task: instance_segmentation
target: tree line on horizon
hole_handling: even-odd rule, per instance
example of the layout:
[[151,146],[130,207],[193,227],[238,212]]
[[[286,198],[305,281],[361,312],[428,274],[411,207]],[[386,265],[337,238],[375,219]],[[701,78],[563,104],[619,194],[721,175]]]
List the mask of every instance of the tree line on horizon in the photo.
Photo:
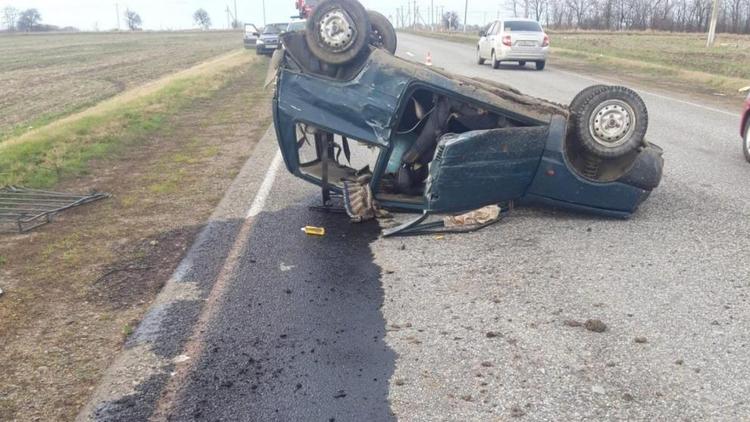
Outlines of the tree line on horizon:
[[[79,31],[74,27],[60,27],[55,25],[43,24],[41,13],[35,8],[30,8],[22,11],[11,6],[7,6],[0,11],[0,22],[7,32],[39,32],[62,31]],[[139,31],[142,27],[142,19],[140,15],[133,10],[128,8],[123,13],[125,24],[130,31]],[[197,10],[193,15],[193,20],[195,24],[206,30],[210,29],[212,23],[209,14],[202,8]],[[239,28],[239,24],[235,23],[235,28]]]
[[[712,0],[508,0],[508,10],[516,16],[526,16],[537,20],[553,29],[615,30],[652,30],[682,32],[704,32],[708,30],[712,11]],[[750,0],[719,0],[717,32],[745,34],[750,34]]]

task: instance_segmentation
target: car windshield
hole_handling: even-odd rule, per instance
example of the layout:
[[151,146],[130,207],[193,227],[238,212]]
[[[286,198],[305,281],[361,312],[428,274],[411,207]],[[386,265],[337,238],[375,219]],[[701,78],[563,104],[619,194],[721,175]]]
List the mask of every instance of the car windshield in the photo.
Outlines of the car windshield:
[[270,24],[265,27],[263,31],[263,34],[278,34],[284,31],[288,25],[289,24],[283,23],[285,24]]
[[288,26],[286,30],[287,32],[291,32],[295,31],[304,30],[306,26],[306,21],[294,21],[296,22],[291,22]]
[[505,31],[518,32],[524,31],[527,32],[542,32],[542,29],[538,22],[530,21],[506,21],[504,27]]

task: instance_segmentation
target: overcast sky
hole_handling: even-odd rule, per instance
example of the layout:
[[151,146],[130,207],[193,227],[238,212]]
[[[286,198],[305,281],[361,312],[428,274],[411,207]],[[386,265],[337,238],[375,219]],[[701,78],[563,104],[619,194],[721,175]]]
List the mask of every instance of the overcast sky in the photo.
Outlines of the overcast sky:
[[[35,8],[39,10],[43,19],[43,23],[61,26],[74,26],[84,30],[100,29],[105,30],[117,27],[116,3],[119,3],[120,16],[127,6],[141,15],[145,29],[183,29],[195,27],[191,16],[199,7],[207,10],[212,20],[214,28],[224,28],[227,24],[226,7],[234,8],[234,0],[56,0],[0,0],[0,9],[10,6],[20,9]],[[469,24],[482,24],[494,18],[498,12],[504,13],[499,1],[487,0],[469,0]],[[266,0],[266,19],[268,23],[288,20],[295,13],[294,0]],[[239,21],[263,24],[263,0],[237,0]],[[393,19],[399,6],[407,6],[407,0],[361,0],[365,7],[376,10]],[[446,11],[453,10],[458,11],[463,21],[464,0],[433,0],[436,7],[443,6]],[[428,21],[430,0],[417,0],[421,14]],[[126,26],[121,18],[121,27]]]

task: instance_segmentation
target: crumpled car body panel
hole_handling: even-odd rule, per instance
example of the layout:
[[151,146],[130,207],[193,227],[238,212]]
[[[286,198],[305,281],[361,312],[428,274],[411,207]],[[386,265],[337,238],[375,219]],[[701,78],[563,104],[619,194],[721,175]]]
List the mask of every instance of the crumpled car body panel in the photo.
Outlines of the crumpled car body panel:
[[[287,169],[299,177],[322,187],[322,181],[300,171],[299,140],[296,134],[297,123],[308,124],[379,148],[380,155],[370,183],[375,196],[383,207],[438,213],[462,212],[505,201],[541,204],[617,217],[629,217],[649,195],[661,178],[663,162],[659,147],[646,146],[620,178],[606,182],[590,180],[580,174],[566,157],[569,111],[566,107],[524,95],[502,84],[460,77],[394,57],[380,50],[372,50],[360,69],[350,79],[342,80],[308,72],[293,64],[293,56],[279,66],[273,112],[278,140]],[[396,124],[411,96],[417,89],[425,89],[453,99],[466,102],[522,123],[527,127],[466,132],[462,134],[445,136],[439,144],[426,181],[423,201],[418,202],[379,198],[378,189],[395,144]]]

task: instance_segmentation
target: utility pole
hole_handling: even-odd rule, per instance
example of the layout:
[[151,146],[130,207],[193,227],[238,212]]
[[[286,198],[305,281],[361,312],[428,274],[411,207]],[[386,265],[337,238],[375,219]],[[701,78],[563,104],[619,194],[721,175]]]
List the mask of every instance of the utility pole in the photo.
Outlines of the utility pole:
[[430,0],[430,30],[432,30],[432,32],[435,32],[435,0]]
[[263,18],[263,25],[266,26],[266,13],[265,0],[262,0]]
[[712,47],[715,41],[716,31],[717,22],[718,18],[719,0],[713,0],[711,19],[708,35],[706,47]]
[[464,25],[463,32],[466,33],[467,31],[467,26],[468,8],[468,0],[465,0],[465,10],[464,21]]
[[237,0],[234,0],[234,21],[232,26],[239,26],[237,10]]
[[117,29],[119,32],[120,28],[120,21],[119,4],[115,2],[117,20]]

